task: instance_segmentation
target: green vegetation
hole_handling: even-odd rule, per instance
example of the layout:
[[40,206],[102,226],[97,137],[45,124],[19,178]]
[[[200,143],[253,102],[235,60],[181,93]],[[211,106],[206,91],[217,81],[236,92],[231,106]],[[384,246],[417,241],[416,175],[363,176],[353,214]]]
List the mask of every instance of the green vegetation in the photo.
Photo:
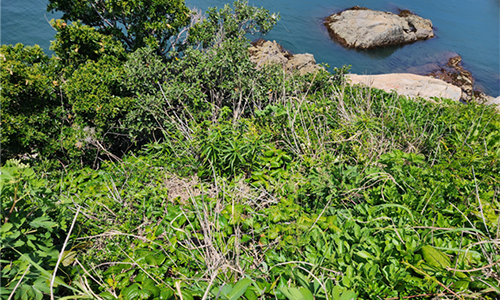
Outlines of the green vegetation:
[[[396,94],[349,85],[341,75],[347,68],[304,75],[284,73],[280,66],[272,65],[258,69],[249,61],[247,33],[267,33],[280,17],[239,1],[220,10],[210,9],[203,20],[176,1],[96,1],[101,13],[86,1],[51,0],[48,8],[62,10],[72,24],[56,19],[55,57],[48,58],[39,47],[1,46],[2,114],[1,139],[1,271],[1,299],[278,299],[282,300],[415,299],[496,299],[500,293],[500,118],[496,110],[479,104],[464,105],[444,99],[407,99]],[[122,16],[115,27],[100,26],[120,10]],[[173,21],[164,29],[166,18]]]

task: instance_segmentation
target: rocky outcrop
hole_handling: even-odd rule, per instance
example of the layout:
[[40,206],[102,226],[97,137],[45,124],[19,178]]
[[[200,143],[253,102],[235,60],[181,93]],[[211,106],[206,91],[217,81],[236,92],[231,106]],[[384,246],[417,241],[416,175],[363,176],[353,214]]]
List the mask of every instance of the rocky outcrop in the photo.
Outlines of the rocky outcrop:
[[403,11],[398,15],[389,12],[375,11],[362,7],[357,6],[329,16],[326,20],[325,24],[332,38],[349,48],[368,49],[386,46],[407,44],[422,40],[428,39],[434,37],[432,22],[413,14],[407,10]]
[[293,55],[289,52],[283,49],[283,47],[274,41],[259,40],[251,44],[253,45],[249,48],[250,56],[250,60],[259,68],[264,65],[273,64],[280,64],[287,73],[291,73],[296,70],[302,75],[309,73],[313,73],[321,69],[321,66],[317,65],[313,55],[308,53],[302,54],[295,54]]
[[393,74],[371,75],[362,75],[350,74],[346,75],[348,80],[350,80],[352,84],[361,84],[366,86],[384,90],[388,92],[395,90],[400,95],[404,95],[411,98],[419,97],[424,98],[429,100],[433,97],[437,97],[448,98],[456,101],[460,100],[462,92],[460,88],[439,79],[435,79],[427,76],[418,75],[406,73],[391,73]]

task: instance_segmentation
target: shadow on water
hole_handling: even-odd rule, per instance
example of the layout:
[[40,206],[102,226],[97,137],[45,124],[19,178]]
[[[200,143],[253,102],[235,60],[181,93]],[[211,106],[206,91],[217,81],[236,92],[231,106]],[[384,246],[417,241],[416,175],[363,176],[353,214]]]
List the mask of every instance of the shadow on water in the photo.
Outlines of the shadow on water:
[[370,58],[380,60],[385,59],[391,56],[398,50],[402,48],[402,46],[387,46],[389,47],[384,47],[380,48],[363,50],[354,49],[352,50],[370,57]]

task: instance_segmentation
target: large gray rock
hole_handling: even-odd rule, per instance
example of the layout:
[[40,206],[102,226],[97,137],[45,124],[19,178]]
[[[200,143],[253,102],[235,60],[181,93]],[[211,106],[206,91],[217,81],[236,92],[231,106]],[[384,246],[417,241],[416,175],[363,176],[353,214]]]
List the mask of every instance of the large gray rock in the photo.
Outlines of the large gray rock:
[[325,24],[331,36],[345,46],[350,48],[365,49],[395,45],[402,45],[412,43],[418,40],[428,39],[434,36],[432,23],[429,19],[424,19],[405,10],[398,15],[388,12],[376,11],[361,7],[356,6],[354,7],[330,16],[326,19]]
[[388,92],[395,90],[400,95],[404,95],[411,98],[419,97],[430,100],[433,97],[438,97],[451,99],[456,101],[460,100],[462,93],[461,89],[458,87],[439,79],[435,79],[430,77],[406,73],[391,73],[393,74],[371,75],[362,75],[350,74],[346,75],[352,84],[361,84],[366,86],[384,90]]

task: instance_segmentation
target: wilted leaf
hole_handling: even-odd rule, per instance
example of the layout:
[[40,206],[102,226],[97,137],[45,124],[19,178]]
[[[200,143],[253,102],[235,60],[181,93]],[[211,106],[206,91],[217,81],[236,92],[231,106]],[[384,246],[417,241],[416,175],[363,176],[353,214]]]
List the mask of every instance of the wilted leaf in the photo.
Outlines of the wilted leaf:
[[63,253],[62,262],[63,266],[67,267],[68,266],[72,264],[75,260],[77,253],[76,251],[64,251]]

